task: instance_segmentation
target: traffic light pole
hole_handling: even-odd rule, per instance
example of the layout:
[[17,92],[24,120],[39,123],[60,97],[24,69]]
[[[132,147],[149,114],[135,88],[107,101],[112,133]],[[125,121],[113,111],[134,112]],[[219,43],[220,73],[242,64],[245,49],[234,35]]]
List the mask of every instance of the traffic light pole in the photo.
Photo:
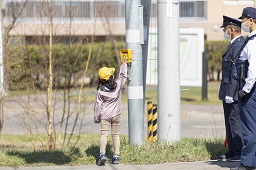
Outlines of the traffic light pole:
[[[143,8],[143,15],[144,37],[144,44],[142,46],[143,54],[142,52],[143,58],[143,80],[144,94],[144,98],[145,100],[146,83],[146,74],[147,70],[148,52],[149,34],[150,18],[151,4],[151,0],[141,0],[141,1]],[[144,102],[145,104],[145,101]]]
[[144,141],[144,115],[143,80],[142,48],[141,43],[143,42],[142,38],[143,36],[141,35],[143,31],[141,27],[143,15],[142,14],[143,9],[141,5],[141,0],[126,0],[125,8],[126,12],[126,48],[132,50],[132,63],[128,65],[128,127],[129,143],[133,145],[142,145]]

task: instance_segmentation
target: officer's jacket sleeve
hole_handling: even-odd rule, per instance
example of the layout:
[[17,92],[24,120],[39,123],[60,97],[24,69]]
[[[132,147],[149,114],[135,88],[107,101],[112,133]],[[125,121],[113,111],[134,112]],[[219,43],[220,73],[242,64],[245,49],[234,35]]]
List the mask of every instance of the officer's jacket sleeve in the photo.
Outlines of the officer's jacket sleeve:
[[[238,86],[238,81],[236,73],[236,69],[232,63],[232,65],[230,73],[230,79],[229,86],[227,91],[226,96],[229,96],[235,98],[236,92],[237,94]],[[241,47],[240,45],[236,45],[230,50],[232,50],[231,53],[232,58],[234,58],[238,53]]]
[[244,53],[241,55],[245,55],[242,57],[248,57],[244,59],[248,59],[249,65],[247,74],[247,78],[245,80],[245,84],[243,88],[244,91],[248,93],[250,93],[250,92],[253,87],[255,83],[256,77],[256,53],[255,49],[256,45],[256,38],[252,39],[254,40],[250,40],[244,49],[242,53]]

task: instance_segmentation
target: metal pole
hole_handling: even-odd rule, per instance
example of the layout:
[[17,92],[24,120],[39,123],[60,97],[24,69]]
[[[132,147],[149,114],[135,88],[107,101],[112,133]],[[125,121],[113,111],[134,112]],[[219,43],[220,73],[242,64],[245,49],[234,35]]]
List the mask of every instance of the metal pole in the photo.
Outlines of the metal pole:
[[128,70],[128,127],[129,143],[133,145],[142,145],[144,141],[144,103],[143,92],[143,73],[142,60],[141,33],[142,32],[141,28],[141,24],[143,16],[140,16],[141,12],[141,0],[126,0],[125,8],[126,12],[126,45],[127,49],[132,49],[133,57],[133,62],[129,65]]
[[[143,58],[143,80],[144,94],[143,94],[145,99],[146,78],[147,65],[148,51],[148,40],[149,34],[150,18],[151,4],[151,0],[141,0],[142,2],[141,1],[143,8],[143,23],[144,29],[144,44],[142,46],[143,54],[142,52]],[[144,102],[145,104],[145,101]]]
[[208,97],[207,92],[208,90],[207,81],[208,65],[208,61],[207,57],[206,52],[203,52],[202,56],[203,58],[203,66],[202,70],[203,68],[202,81],[202,100],[206,100],[208,99],[207,95]]
[[180,74],[179,37],[179,0],[158,0],[158,117],[158,139],[165,142],[170,143],[180,140],[181,133],[180,112]]

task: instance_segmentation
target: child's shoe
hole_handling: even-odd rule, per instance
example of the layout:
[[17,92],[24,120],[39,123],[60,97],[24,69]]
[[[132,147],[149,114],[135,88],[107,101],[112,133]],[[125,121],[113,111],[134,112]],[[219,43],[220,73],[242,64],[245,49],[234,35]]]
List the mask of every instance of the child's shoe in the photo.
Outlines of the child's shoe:
[[104,155],[106,154],[100,154],[98,164],[98,166],[104,166],[107,159],[108,158]]
[[115,164],[119,164],[119,156],[115,155],[114,155],[112,159],[112,162],[110,163]]

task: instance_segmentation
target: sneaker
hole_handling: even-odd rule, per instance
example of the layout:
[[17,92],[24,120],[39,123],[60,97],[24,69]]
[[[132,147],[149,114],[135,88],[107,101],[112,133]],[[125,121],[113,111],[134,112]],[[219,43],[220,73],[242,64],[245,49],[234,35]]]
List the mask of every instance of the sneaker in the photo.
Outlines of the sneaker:
[[113,156],[111,163],[114,164],[119,164],[119,156],[115,156],[117,155]]
[[108,158],[104,155],[106,154],[100,154],[98,164],[98,166],[104,166],[107,159]]
[[241,160],[241,156],[240,155],[236,155],[234,156],[227,159],[227,160],[231,162],[240,162]]

